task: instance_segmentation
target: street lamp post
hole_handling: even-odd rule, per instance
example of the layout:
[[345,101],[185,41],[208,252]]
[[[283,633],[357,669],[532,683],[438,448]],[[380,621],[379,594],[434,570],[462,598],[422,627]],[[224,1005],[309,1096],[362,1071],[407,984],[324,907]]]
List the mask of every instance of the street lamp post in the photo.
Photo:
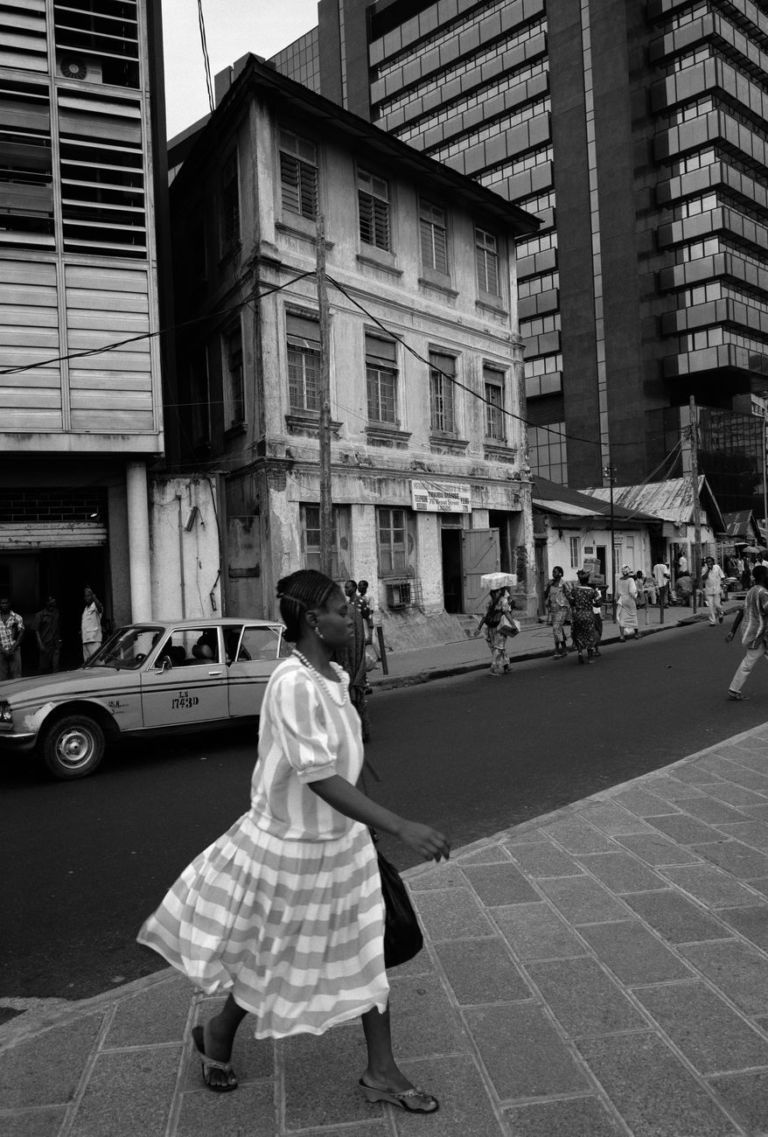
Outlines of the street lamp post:
[[612,618],[615,623],[616,617],[616,594],[615,536],[614,513],[614,487],[616,471],[613,465],[609,464],[603,468],[603,476],[608,479],[609,489],[609,501],[610,509],[609,518],[611,549],[611,584]]
[[763,510],[763,527],[760,544],[764,545],[768,544],[768,473],[766,468],[768,455],[767,450],[766,428],[768,424],[768,389],[760,392],[763,402],[762,453]]

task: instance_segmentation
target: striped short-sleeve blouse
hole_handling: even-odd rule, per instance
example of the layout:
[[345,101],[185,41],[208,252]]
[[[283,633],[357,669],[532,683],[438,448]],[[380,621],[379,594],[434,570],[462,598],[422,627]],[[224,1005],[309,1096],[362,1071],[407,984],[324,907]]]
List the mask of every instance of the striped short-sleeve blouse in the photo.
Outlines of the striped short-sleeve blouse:
[[339,683],[319,682],[295,656],[280,663],[271,677],[265,694],[259,726],[258,759],[251,784],[251,819],[259,828],[284,839],[330,840],[345,834],[356,824],[332,808],[310,789],[310,783],[337,774],[355,785],[362,767],[363,747],[360,720],[348,697],[348,675],[334,664]]

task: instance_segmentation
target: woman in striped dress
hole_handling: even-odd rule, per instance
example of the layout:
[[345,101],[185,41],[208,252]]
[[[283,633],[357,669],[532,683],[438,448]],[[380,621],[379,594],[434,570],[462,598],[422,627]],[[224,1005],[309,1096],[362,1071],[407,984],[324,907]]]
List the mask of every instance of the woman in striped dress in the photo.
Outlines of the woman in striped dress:
[[238,1083],[229,1061],[236,1030],[247,1012],[255,1016],[255,1038],[278,1038],[300,1033],[320,1034],[332,1026],[362,1015],[369,1062],[359,1084],[368,1101],[386,1101],[412,1112],[432,1113],[439,1107],[435,1098],[412,1085],[397,1066],[391,1050],[387,981],[383,950],[384,913],[377,859],[368,826],[395,835],[426,859],[449,857],[446,837],[428,826],[406,820],[371,801],[355,787],[364,760],[360,720],[349,700],[347,675],[330,658],[347,641],[352,627],[346,598],[334,581],[313,570],[300,570],[279,582],[280,611],[295,653],[278,665],[268,684],[260,716],[258,758],[252,781],[250,811],[190,864],[139,933],[139,941],[158,952],[206,993],[228,992],[222,1012],[192,1031],[207,1087],[219,1092],[235,1089]]

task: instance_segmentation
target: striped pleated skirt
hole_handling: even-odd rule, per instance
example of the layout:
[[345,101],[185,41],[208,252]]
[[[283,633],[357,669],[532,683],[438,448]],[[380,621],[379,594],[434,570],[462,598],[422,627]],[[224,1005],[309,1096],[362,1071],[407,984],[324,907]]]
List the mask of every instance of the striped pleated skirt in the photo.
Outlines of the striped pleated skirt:
[[376,853],[367,828],[357,822],[340,838],[312,841],[284,840],[259,829],[248,813],[187,867],[139,932],[138,941],[156,951],[206,993],[230,992],[239,1006],[256,1016],[255,1038],[278,1038],[300,1033],[317,1034],[375,1007],[384,1012],[389,990],[383,955],[384,911]]

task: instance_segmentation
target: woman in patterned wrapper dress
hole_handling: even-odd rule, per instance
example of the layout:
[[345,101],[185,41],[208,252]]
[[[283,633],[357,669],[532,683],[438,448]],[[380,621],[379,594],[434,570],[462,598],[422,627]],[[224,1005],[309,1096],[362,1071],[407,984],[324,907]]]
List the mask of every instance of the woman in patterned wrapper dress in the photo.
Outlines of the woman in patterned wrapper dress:
[[315,570],[300,570],[279,582],[280,611],[295,653],[277,666],[268,684],[260,715],[258,757],[252,780],[250,810],[190,864],[140,931],[138,941],[158,952],[206,993],[228,993],[221,1012],[191,1032],[207,1087],[218,1092],[234,1090],[238,1083],[229,1061],[235,1034],[247,1011],[255,1015],[255,1038],[278,1038],[300,1033],[320,1034],[334,1025],[362,1015],[369,1062],[359,1084],[368,1102],[386,1101],[411,1112],[434,1113],[438,1100],[412,1085],[398,1067],[392,1054],[383,945],[384,911],[377,859],[369,826],[396,836],[426,859],[448,858],[450,845],[442,834],[428,826],[408,821],[371,801],[355,787],[364,760],[360,721],[349,700],[347,675],[330,658],[351,634],[347,600],[335,583]]
[[581,569],[577,573],[578,582],[576,585],[570,584],[568,589],[572,613],[572,636],[573,644],[577,651],[579,664],[585,664],[584,652],[588,653],[585,662],[590,663],[597,654],[596,650],[598,640],[593,609],[599,603],[600,593],[590,585],[590,572]]

